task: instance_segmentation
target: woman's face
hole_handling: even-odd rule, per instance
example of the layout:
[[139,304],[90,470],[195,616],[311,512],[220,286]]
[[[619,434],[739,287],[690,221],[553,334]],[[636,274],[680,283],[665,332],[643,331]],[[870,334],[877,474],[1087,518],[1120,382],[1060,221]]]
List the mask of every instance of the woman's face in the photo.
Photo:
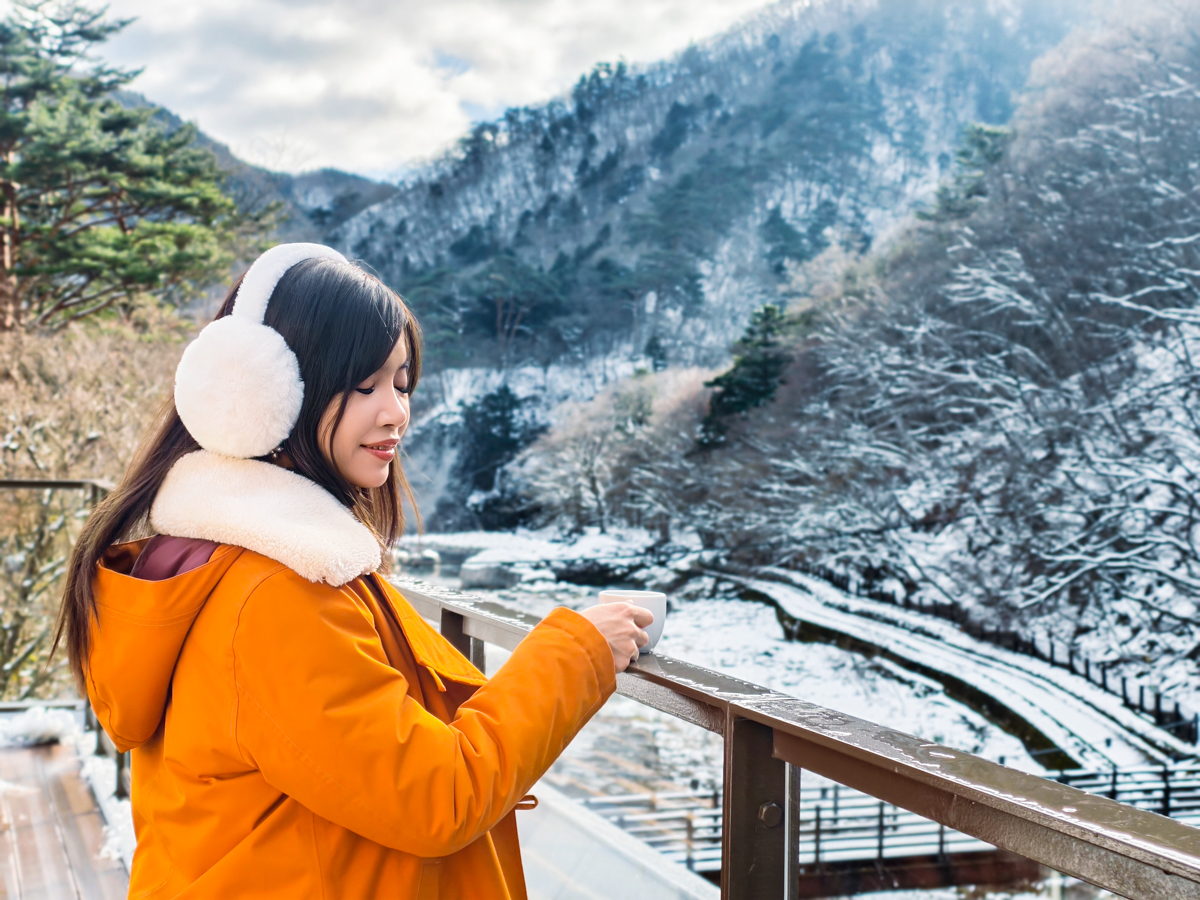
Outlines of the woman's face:
[[327,457],[347,481],[360,488],[378,488],[386,482],[390,467],[396,456],[401,438],[410,418],[408,352],[405,339],[401,337],[382,366],[350,393],[343,417],[335,432],[330,436],[340,403],[340,397],[335,398],[323,413],[320,426],[321,446]]

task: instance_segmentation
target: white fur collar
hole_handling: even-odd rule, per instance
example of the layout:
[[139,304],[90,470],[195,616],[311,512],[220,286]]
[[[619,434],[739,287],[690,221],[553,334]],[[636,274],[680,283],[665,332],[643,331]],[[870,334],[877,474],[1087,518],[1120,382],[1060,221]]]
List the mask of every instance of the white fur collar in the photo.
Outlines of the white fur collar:
[[309,580],[339,586],[378,568],[381,562],[380,547],[368,528],[332,495],[311,480],[273,464],[250,459],[237,459],[202,450],[180,457],[165,478],[152,507],[150,521],[155,532],[173,536],[202,539],[246,548],[282,563]]

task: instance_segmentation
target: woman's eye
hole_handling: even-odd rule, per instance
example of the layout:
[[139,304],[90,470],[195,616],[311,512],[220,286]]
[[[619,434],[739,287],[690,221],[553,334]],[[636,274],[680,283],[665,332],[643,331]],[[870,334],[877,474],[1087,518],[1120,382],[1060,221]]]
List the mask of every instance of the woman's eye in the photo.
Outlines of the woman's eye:
[[395,387],[400,394],[409,394],[409,381],[408,368],[407,364],[399,371]]
[[372,387],[368,387],[366,388],[356,388],[357,392],[364,395],[371,395],[375,389]]

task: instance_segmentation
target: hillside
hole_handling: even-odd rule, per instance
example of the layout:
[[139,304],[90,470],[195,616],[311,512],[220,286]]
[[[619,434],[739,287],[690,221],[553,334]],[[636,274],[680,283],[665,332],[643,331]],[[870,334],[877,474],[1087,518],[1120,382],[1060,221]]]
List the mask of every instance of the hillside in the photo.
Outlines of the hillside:
[[[620,521],[656,528],[666,541],[682,530],[726,564],[810,572],[872,597],[939,611],[980,631],[1009,631],[1071,647],[1107,679],[1125,676],[1194,702],[1200,691],[1200,567],[1196,507],[1200,476],[1200,313],[1200,229],[1195,206],[1195,161],[1200,153],[1200,50],[1192,37],[1200,19],[1194,5],[1138,11],[1093,32],[1078,32],[1042,58],[1008,128],[969,128],[953,170],[920,220],[910,221],[885,251],[851,262],[820,306],[759,313],[738,346],[738,361],[716,381],[713,402],[674,421],[652,410],[588,457],[588,422],[617,422],[608,411],[636,399],[633,386],[592,403],[539,441],[516,469],[529,511],[575,529]],[[658,377],[639,389],[663,397],[667,388]]]
[[969,121],[1005,123],[1033,59],[1060,40],[1079,13],[1079,4],[924,0],[781,3],[729,33],[644,71],[604,64],[580,79],[570,96],[543,106],[510,110],[501,120],[479,125],[449,154],[388,199],[349,219],[333,233],[336,240],[402,290],[426,323],[437,364],[514,368],[610,354],[644,359],[648,343],[657,364],[710,365],[727,359],[728,346],[754,308],[777,295],[790,270],[835,242],[857,252],[870,248],[930,193],[947,170],[962,127]]
[[645,369],[723,365],[754,308],[794,294],[808,264],[832,253],[855,257],[883,244],[951,171],[959,138],[968,122],[1006,123],[1034,60],[1058,42],[1082,15],[1082,4],[986,3],[981,0],[856,0],[815,4],[783,1],[730,32],[641,71],[607,64],[580,78],[570,96],[478,125],[450,154],[332,231],[332,241],[367,262],[407,297],[426,329],[429,377],[408,444],[416,486],[432,529],[512,525],[516,512],[496,492],[495,474],[554,417],[558,403],[589,398],[613,379]]
[[[271,203],[280,204],[280,225],[277,236],[280,240],[332,242],[334,231],[348,219],[370,206],[396,194],[397,186],[333,169],[325,169],[296,175],[272,171],[246,163],[234,155],[226,145],[198,130],[197,143],[213,152],[220,166],[229,176],[227,187],[238,199],[240,206],[253,208]],[[117,99],[127,107],[155,107],[155,119],[171,131],[184,125],[183,120],[168,110],[150,103],[143,95],[123,89],[117,93]]]

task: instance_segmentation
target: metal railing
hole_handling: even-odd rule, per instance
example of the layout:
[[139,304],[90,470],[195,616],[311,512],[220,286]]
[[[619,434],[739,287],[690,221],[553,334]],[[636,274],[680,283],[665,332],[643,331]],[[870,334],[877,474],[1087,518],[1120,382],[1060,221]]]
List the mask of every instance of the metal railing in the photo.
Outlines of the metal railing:
[[79,479],[0,479],[0,489],[68,490],[82,490],[87,492],[89,505],[93,506],[112,490],[114,485],[109,482],[101,480]]
[[[618,693],[721,735],[724,742],[720,856],[723,900],[799,896],[802,823],[800,779],[804,769],[868,795],[890,805],[1135,900],[1200,898],[1200,829],[1106,797],[1040,778],[669,657],[649,654],[618,676]],[[512,650],[539,620],[496,603],[401,577],[394,582],[422,616],[440,623],[441,633],[482,670],[485,641]],[[83,489],[95,504],[110,487],[102,482],[80,480],[0,480],[0,488]]]
[[[924,856],[944,858],[957,853],[993,850],[993,846],[866,794],[834,784],[801,785],[797,848],[800,865],[810,867],[836,862],[880,860]],[[720,870],[723,823],[721,791],[681,791],[597,796],[584,799],[583,804],[691,871],[708,872]]]
[[[724,900],[799,896],[801,833],[801,771],[806,769],[891,805],[1134,900],[1200,898],[1200,829],[1111,799],[1028,774],[669,657],[648,654],[618,677],[619,693],[720,735],[724,740],[721,847],[721,889]],[[478,665],[484,661],[484,641],[512,650],[536,623],[538,618],[470,595],[398,577],[393,581],[422,616],[440,622],[443,635]]]
[[[945,855],[988,849],[982,842],[865,794],[833,783],[810,783],[801,784],[798,850],[802,865],[920,855]],[[669,857],[699,872],[719,870],[722,826],[721,790],[693,790],[595,796],[584,799],[582,803]],[[1194,762],[1171,765],[1061,771],[1052,776],[1057,782],[1200,827],[1200,764]]]
[[[0,710],[12,710],[36,705],[45,707],[62,706],[85,709],[86,729],[95,731],[97,735],[96,755],[112,757],[116,766],[116,797],[124,799],[131,795],[130,752],[120,752],[102,728],[98,726],[90,706],[84,699],[57,701],[19,701],[10,703],[0,702]],[[89,507],[94,507],[115,487],[111,482],[88,479],[0,479],[0,489],[19,490],[80,490],[86,492],[86,500]]]

